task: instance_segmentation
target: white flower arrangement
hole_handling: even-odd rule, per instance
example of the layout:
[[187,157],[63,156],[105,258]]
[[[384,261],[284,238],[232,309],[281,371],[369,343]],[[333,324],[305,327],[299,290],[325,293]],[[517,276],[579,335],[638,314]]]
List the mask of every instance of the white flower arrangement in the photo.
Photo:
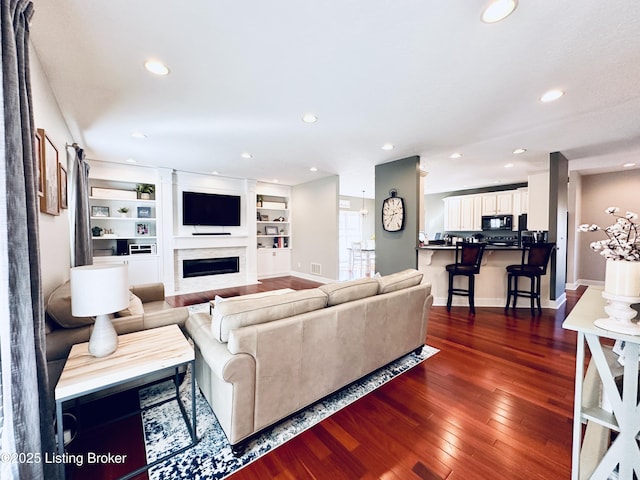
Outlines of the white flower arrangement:
[[618,215],[620,209],[617,207],[609,207],[604,212],[617,218],[616,223],[604,229],[594,224],[583,224],[578,227],[578,232],[587,232],[602,231],[606,234],[607,238],[603,240],[593,242],[589,245],[593,250],[599,253],[607,259],[620,260],[635,262],[640,261],[640,238],[638,235],[638,225],[633,222],[639,218],[637,213],[627,211],[624,216]]

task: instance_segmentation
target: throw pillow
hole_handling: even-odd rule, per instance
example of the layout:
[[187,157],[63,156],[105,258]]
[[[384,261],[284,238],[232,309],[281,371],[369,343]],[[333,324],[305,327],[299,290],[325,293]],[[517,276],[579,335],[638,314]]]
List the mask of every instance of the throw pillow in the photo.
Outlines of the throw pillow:
[[46,312],[51,319],[61,327],[66,328],[75,328],[93,324],[95,320],[93,317],[76,317],[71,314],[71,299],[70,282],[66,282],[55,290],[50,295],[47,302]]

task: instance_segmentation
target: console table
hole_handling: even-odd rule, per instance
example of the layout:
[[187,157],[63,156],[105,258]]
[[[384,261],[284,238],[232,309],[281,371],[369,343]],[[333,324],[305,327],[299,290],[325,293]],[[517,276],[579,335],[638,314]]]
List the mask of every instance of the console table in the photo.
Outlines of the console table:
[[[117,350],[109,356],[97,358],[88,353],[88,343],[77,344],[73,346],[55,389],[58,451],[59,455],[64,455],[63,420],[63,403],[99,391],[145,378],[151,374],[164,371],[174,372],[175,396],[171,398],[131,413],[133,415],[175,399],[178,403],[191,437],[190,444],[134,471],[122,478],[130,478],[169,458],[190,448],[197,442],[196,428],[195,381],[195,358],[193,349],[176,324],[119,336],[119,345]],[[191,421],[189,419],[179,394],[179,368],[191,364]],[[61,472],[64,476],[64,464]]]
[[[572,459],[572,480],[593,479],[607,479],[617,466],[619,480],[632,480],[634,471],[640,478],[640,450],[636,438],[640,430],[640,410],[638,406],[638,381],[640,336],[627,335],[604,330],[593,325],[596,319],[608,317],[604,311],[605,300],[602,296],[602,288],[589,287],[564,322],[562,327],[578,332],[577,346]],[[619,364],[611,346],[615,340],[624,341],[624,367]],[[592,356],[586,375],[584,371],[585,357],[585,341]],[[619,391],[614,378],[623,374],[622,396]],[[602,398],[606,399],[611,408],[603,408]],[[617,432],[615,440],[610,442],[610,432]],[[582,423],[586,423],[584,438],[582,428]]]

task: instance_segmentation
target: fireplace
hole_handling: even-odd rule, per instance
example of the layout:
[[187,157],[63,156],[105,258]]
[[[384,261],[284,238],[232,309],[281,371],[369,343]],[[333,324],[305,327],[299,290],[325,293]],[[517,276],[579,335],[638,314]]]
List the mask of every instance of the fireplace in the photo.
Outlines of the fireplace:
[[183,278],[187,278],[205,276],[224,274],[235,273],[239,273],[239,259],[238,255],[233,257],[210,258],[192,259],[187,259],[183,260]]

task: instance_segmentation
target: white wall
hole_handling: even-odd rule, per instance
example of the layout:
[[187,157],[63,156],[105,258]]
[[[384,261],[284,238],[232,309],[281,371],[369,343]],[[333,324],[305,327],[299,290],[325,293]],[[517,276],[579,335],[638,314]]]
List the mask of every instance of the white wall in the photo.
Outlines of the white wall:
[[[592,175],[583,175],[581,181],[580,216],[577,220],[577,224],[589,223],[598,225],[603,228],[613,224],[615,218],[605,213],[605,209],[609,207],[620,207],[622,214],[627,211],[640,212],[640,200],[638,196],[638,185],[640,185],[640,169],[634,169],[617,172]],[[576,253],[577,275],[580,283],[586,284],[595,283],[600,283],[604,282],[605,258],[590,250],[589,243],[606,238],[602,232],[579,233],[576,241],[578,249]]]
[[[56,216],[40,213],[39,220],[41,275],[45,302],[52,290],[69,278],[70,258],[70,231],[68,210],[62,209],[60,215]],[[45,76],[35,50],[30,48],[30,66],[35,128],[42,128],[55,146],[58,152],[58,158],[66,167],[70,175],[68,151],[65,144],[74,142]]]
[[337,280],[339,276],[338,227],[339,223],[339,176],[332,176],[292,187],[292,221],[293,231],[292,270],[300,276],[313,279],[315,275],[311,275],[311,263],[320,263],[321,269],[320,282],[324,279]]

